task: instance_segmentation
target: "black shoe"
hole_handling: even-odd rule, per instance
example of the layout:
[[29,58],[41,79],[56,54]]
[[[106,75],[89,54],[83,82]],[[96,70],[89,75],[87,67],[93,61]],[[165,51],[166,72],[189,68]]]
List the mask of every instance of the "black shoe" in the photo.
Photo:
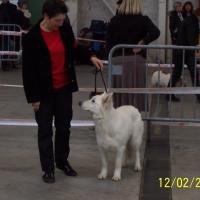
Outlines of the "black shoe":
[[42,177],[43,181],[46,183],[55,183],[55,178],[54,173],[50,172],[52,173],[48,173],[46,171]]
[[68,164],[62,165],[58,165],[57,163],[56,167],[61,170],[68,176],[77,176],[78,175],[76,171],[70,166],[69,162],[66,163]]
[[197,99],[197,103],[200,103],[200,97],[198,95]]
[[175,96],[172,96],[171,99],[171,101],[176,102],[180,102],[180,99]]
[[174,102],[180,102],[180,99],[175,96],[176,95],[171,95],[171,97],[170,99],[170,95],[167,95],[166,97],[167,101],[171,101],[170,100]]

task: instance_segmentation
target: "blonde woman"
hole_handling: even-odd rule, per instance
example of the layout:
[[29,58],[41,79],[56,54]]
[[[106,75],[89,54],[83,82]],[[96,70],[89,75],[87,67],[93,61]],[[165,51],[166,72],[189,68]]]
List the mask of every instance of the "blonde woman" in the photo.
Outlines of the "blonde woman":
[[[148,44],[153,41],[159,37],[160,33],[159,29],[155,26],[149,17],[142,14],[142,4],[141,0],[123,0],[118,2],[118,6],[116,15],[112,18],[110,22],[108,27],[107,38],[107,46],[109,51],[113,46],[119,44]],[[121,50],[114,52],[114,60],[113,60],[115,64],[113,72],[113,87],[121,87],[125,88],[132,87],[145,87],[145,62],[144,60],[145,56],[145,52],[140,49],[125,49],[125,58],[122,57],[122,52]],[[144,110],[144,96],[140,95],[124,94],[125,95],[115,94],[114,99],[114,104],[116,107],[122,105],[129,105],[127,104],[135,105],[140,111]]]

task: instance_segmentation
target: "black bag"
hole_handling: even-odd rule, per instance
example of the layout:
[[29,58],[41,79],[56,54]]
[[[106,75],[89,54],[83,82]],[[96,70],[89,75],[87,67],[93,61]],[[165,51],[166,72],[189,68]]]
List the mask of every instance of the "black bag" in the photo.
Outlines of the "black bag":
[[104,21],[100,20],[92,20],[91,22],[90,29],[93,33],[94,34],[100,34],[104,35],[105,27]]
[[91,51],[95,53],[99,58],[104,59],[106,58],[106,52],[105,43],[101,42],[106,40],[106,24],[101,20],[92,20],[91,23],[90,27],[90,31],[91,31],[93,35],[93,39],[96,40],[103,40],[101,41],[93,41],[91,44]]

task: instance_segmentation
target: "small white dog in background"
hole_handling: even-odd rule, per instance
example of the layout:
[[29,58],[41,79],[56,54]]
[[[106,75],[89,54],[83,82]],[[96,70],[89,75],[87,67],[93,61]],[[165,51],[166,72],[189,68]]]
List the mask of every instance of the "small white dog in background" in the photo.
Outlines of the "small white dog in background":
[[140,153],[140,148],[142,143],[144,128],[144,124],[142,120],[141,115],[136,107],[130,106],[122,106],[115,109],[113,106],[112,93],[102,93],[104,94],[93,96],[90,100],[84,101],[81,105],[82,109],[86,110],[91,112],[95,124],[96,138],[99,150],[101,157],[102,167],[97,179],[106,179],[108,172],[108,162],[106,156],[106,152],[109,150],[116,150],[116,156],[114,174],[112,178],[115,182],[121,179],[121,170],[123,161],[129,161],[133,156],[132,151],[133,153],[135,149],[135,170],[137,171],[141,170]]
[[170,73],[164,73],[161,71],[156,71],[152,74],[151,83],[152,87],[163,87],[163,88],[168,86],[168,84],[170,80],[170,75],[171,77]]

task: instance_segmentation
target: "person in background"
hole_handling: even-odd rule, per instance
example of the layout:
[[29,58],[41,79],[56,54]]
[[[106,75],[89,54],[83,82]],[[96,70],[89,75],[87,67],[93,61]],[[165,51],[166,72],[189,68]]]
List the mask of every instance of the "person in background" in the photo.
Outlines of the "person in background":
[[182,7],[182,3],[178,1],[177,0],[174,4],[174,10],[170,12],[169,25],[169,26],[171,37],[172,44],[174,45],[178,44],[176,42],[178,34],[178,28],[181,23],[183,20]]
[[27,18],[31,18],[31,14],[28,8],[28,5],[26,0],[18,0],[18,9],[22,11],[23,12],[25,17]]
[[[30,19],[31,15],[29,11],[28,10],[27,1],[25,0],[18,0],[17,5],[18,5],[17,10],[15,16],[15,24],[17,24],[23,31],[22,35],[22,39],[23,41],[23,38],[26,33],[30,28],[31,27],[31,23]],[[15,50],[18,51],[19,51],[20,47],[20,44],[21,40],[18,38],[16,38],[15,41]],[[15,62],[11,62],[13,63],[13,67],[18,68]]]
[[18,7],[17,12],[15,17],[16,23],[17,24],[24,30],[28,30],[31,26],[31,20],[30,22],[31,14],[28,9],[27,1],[25,0],[18,0],[18,4],[17,2]]
[[[37,24],[33,26],[29,32],[25,36],[23,41],[22,66],[23,83],[26,97],[29,104],[31,104],[35,114],[35,118],[38,125],[38,142],[39,152],[42,170],[44,173],[42,177],[43,181],[47,183],[55,183],[55,169],[54,162],[56,163],[56,167],[64,172],[68,176],[77,176],[77,172],[70,165],[68,158],[70,150],[69,142],[70,136],[70,124],[72,117],[72,93],[78,90],[75,70],[73,62],[75,43],[74,35],[70,23],[64,23],[68,9],[63,0],[46,0],[43,5],[42,11],[43,17]],[[102,62],[92,53],[87,57],[98,69],[103,67]],[[54,146],[52,140],[53,132],[52,125],[53,121],[55,126],[55,137]]]
[[15,5],[9,2],[11,1],[7,0],[2,0],[2,3],[0,5],[0,23],[3,24],[13,24],[15,21],[15,14],[17,9],[16,5]]
[[[117,14],[110,20],[107,31],[107,44],[108,52],[114,46],[120,44],[130,44],[141,45],[148,44],[155,40],[159,37],[160,33],[159,29],[154,24],[149,17],[142,14],[142,4],[141,0],[122,0],[118,6]],[[145,58],[146,54],[144,50],[138,49],[126,49],[124,53],[125,53],[125,58],[121,50],[115,52],[113,56],[113,87],[117,87],[127,88],[132,87],[146,87],[145,76]],[[142,112],[145,108],[145,100],[144,95],[124,94],[114,94],[114,106],[117,107],[122,105],[126,105],[130,104],[136,106]]]
[[[182,3],[180,1],[176,1],[174,4],[174,11],[173,9],[170,13],[169,22],[169,26],[171,38],[172,45],[177,45],[177,43],[178,29],[180,25],[183,21],[182,7]],[[176,57],[175,56],[175,51],[173,51],[172,54],[172,62],[174,65]]]
[[198,9],[195,9],[194,13],[198,20],[199,28],[199,34],[200,32],[200,8],[196,8]]
[[[2,0],[2,3],[0,5],[0,24],[16,24],[15,18],[17,10],[17,9],[16,5],[12,4],[9,0]],[[3,36],[3,40],[2,38],[1,41],[3,44],[0,44],[0,46],[1,50],[6,51],[8,51],[9,50],[11,46],[9,36]],[[10,62],[5,59],[8,59],[7,55],[4,55],[2,62],[1,63],[3,72],[4,71],[9,71],[12,66],[13,62]],[[6,28],[3,28],[3,26],[0,27],[6,30]]]
[[[198,9],[195,9],[194,13],[197,18],[198,18],[199,30],[198,44],[199,46],[200,44],[200,8],[196,8]],[[199,64],[200,60],[200,53],[199,49],[196,53],[197,61]]]
[[[199,26],[197,17],[194,15],[193,10],[193,6],[192,2],[188,1],[184,3],[183,8],[183,17],[184,19],[178,29],[177,38],[176,43],[177,41],[177,45],[184,46],[195,46],[198,44],[199,32]],[[179,81],[181,76],[182,76],[184,64],[186,64],[189,70],[192,81],[193,86],[200,86],[199,78],[199,74],[197,68],[196,69],[195,55],[195,51],[193,50],[186,50],[184,54],[182,50],[176,50],[176,54],[175,55],[176,57],[175,62],[175,66],[173,69],[171,80],[169,83],[169,86],[174,87],[175,87],[176,83]],[[173,94],[174,95],[167,95],[167,100],[172,99],[170,100],[178,102],[181,100],[178,98]],[[195,96],[197,97],[197,101],[200,102],[200,93]]]

